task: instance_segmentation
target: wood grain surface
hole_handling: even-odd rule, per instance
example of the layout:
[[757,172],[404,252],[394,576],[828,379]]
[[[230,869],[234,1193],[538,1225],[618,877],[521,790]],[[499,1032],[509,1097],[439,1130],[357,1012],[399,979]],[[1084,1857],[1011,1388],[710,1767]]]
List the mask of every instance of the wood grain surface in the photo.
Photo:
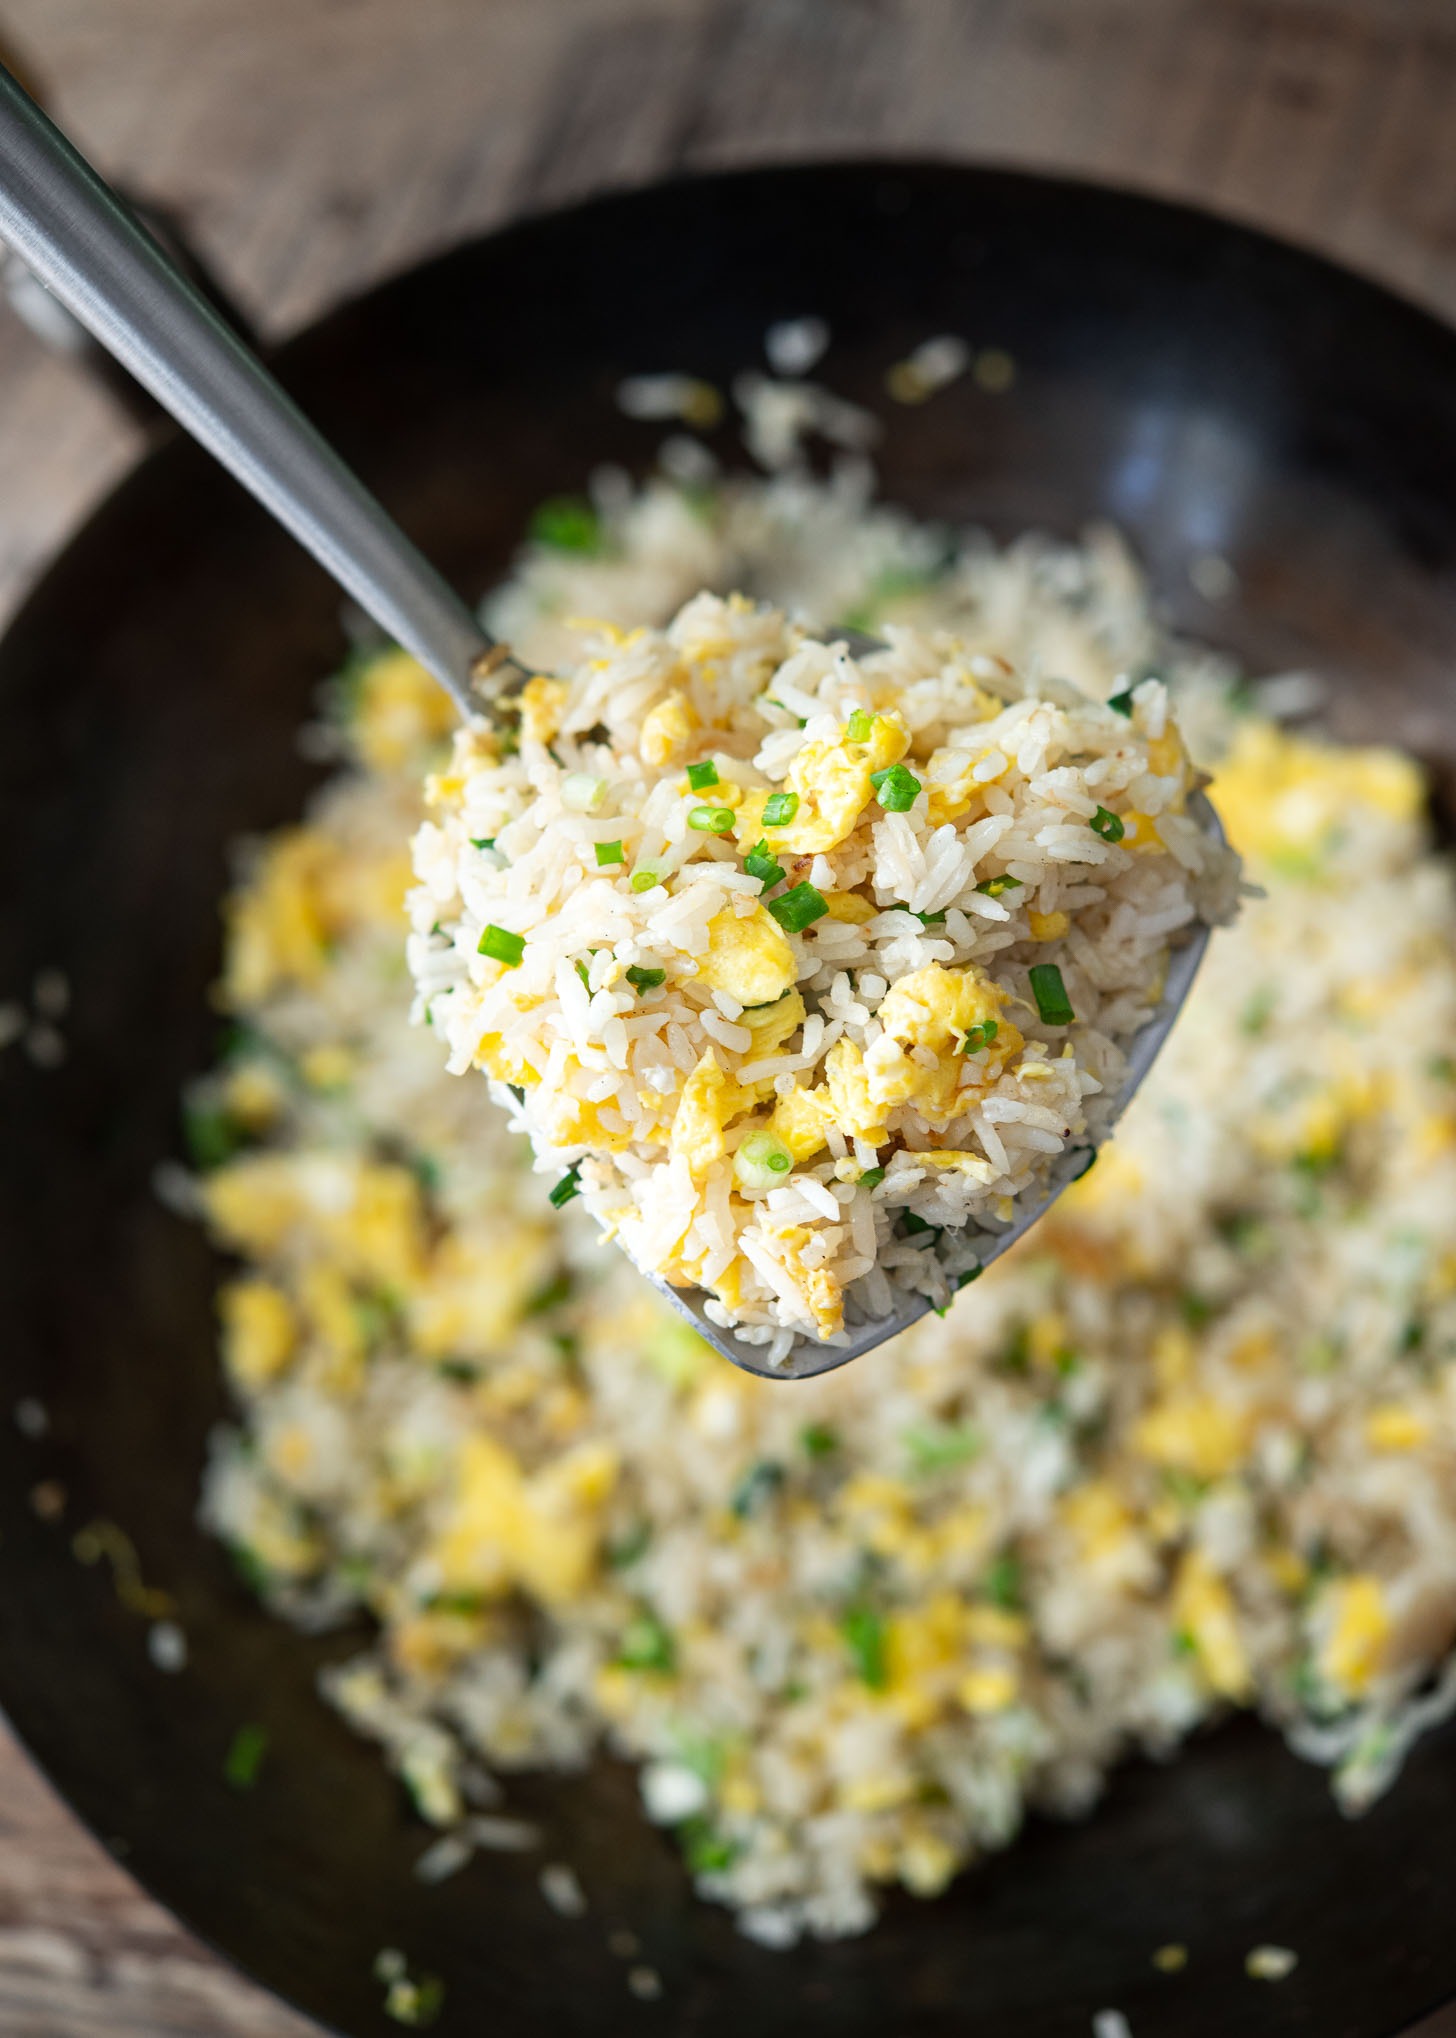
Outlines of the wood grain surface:
[[[282,335],[385,273],[515,214],[685,167],[895,150],[1068,170],[1201,202],[1336,254],[1456,319],[1456,6],[1452,0],[531,0],[0,0],[0,34],[71,131],[109,174],[170,207],[262,332]],[[312,2028],[239,1979],[180,1930],[71,1819],[0,1729],[0,2038],[289,2038]],[[0,615],[137,451],[141,440],[108,401],[0,310]],[[1421,2038],[1456,2038],[1455,2015],[1422,2025]]]

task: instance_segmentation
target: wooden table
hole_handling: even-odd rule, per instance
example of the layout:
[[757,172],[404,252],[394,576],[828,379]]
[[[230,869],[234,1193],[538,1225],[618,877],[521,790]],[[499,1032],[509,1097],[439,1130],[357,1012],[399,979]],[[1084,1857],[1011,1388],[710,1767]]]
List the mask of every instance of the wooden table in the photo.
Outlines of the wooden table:
[[[5,0],[3,33],[63,120],[109,173],[170,206],[264,333],[282,334],[378,276],[513,214],[686,167],[893,149],[1059,168],[1192,199],[1331,251],[1456,318],[1456,15],[1452,0],[534,0]],[[312,2029],[225,1969],[148,1901],[59,1806],[0,1728],[0,2038],[280,2038]],[[8,316],[0,316],[0,614],[139,449],[135,431]],[[1456,2015],[1423,2025],[1421,2038],[1456,2038]]]

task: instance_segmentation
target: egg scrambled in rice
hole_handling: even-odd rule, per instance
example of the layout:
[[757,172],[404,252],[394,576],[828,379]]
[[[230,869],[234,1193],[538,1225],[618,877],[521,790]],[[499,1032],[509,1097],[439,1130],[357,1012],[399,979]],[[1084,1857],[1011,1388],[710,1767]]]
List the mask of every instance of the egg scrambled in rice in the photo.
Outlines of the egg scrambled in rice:
[[[1456,1701],[1456,904],[1449,867],[1429,849],[1419,771],[1393,752],[1337,748],[1277,726],[1212,658],[1162,641],[1120,547],[933,547],[919,528],[843,485],[786,480],[691,493],[660,483],[609,507],[586,546],[533,545],[493,618],[545,665],[558,661],[562,618],[586,606],[623,626],[670,615],[704,582],[779,598],[788,554],[808,613],[949,628],[978,655],[1077,680],[1101,698],[1157,668],[1261,895],[1215,938],[1186,1013],[1114,1140],[1046,1222],[951,1305],[856,1367],[790,1387],[725,1368],[609,1248],[576,1201],[559,1211],[481,1084],[449,1079],[433,1030],[410,1026],[402,931],[421,772],[448,769],[449,705],[396,654],[359,661],[338,692],[339,768],[301,825],[261,844],[230,906],[226,995],[238,1024],[229,1057],[192,1100],[211,1233],[237,1262],[220,1295],[223,1358],[239,1411],[210,1471],[204,1511],[280,1615],[315,1626],[367,1611],[378,1639],[326,1679],[331,1702],[380,1745],[429,1824],[460,1831],[481,1772],[580,1765],[602,1744],[641,1762],[645,1811],[675,1830],[696,1885],[766,1944],[865,1929],[886,1883],[933,1896],[972,1857],[1010,1842],[1028,1805],[1081,1810],[1128,1747],[1167,1751],[1222,1707],[1254,1707],[1332,1772],[1341,1806],[1358,1811],[1392,1778],[1411,1740]],[[964,989],[953,1011],[902,983],[908,1022],[955,1035],[983,1022]]]
[[452,1073],[478,1069],[528,1132],[561,1201],[576,1195],[642,1270],[708,1293],[711,1319],[787,1358],[796,1332],[826,1341],[893,1308],[896,1286],[941,1303],[974,1272],[1020,1197],[1044,1196],[1069,1147],[1088,1151],[1104,1137],[1127,1072],[1122,1050],[1158,1009],[1171,938],[1230,911],[1234,862],[1187,810],[1197,784],[1158,677],[1145,677],[1103,705],[1050,676],[1035,681],[947,633],[888,624],[888,646],[857,657],[742,596],[698,595],[662,630],[593,625],[570,678],[530,678],[506,728],[462,729],[447,768],[429,778],[410,903],[417,1013],[441,1035]]

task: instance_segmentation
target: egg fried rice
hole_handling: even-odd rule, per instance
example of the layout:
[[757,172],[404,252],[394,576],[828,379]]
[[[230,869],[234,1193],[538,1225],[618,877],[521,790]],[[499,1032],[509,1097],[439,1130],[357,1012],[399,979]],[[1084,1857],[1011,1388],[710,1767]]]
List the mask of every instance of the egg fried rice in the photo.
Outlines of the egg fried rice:
[[941,1303],[980,1266],[977,1238],[1011,1223],[1016,1197],[1045,1194],[1052,1165],[1069,1147],[1100,1144],[1127,1077],[1124,1046],[1157,1012],[1171,940],[1200,917],[1229,916],[1235,860],[1185,809],[1192,772],[1159,679],[1149,676],[1103,705],[1049,674],[1034,682],[944,633],[888,624],[888,646],[856,657],[742,596],[697,595],[662,630],[592,625],[570,678],[532,677],[513,705],[513,730],[462,729],[448,768],[429,779],[410,904],[417,1013],[444,1038],[452,1074],[482,1068],[566,1199],[576,1194],[643,1271],[707,1291],[710,1318],[785,1360],[796,1333],[833,1341],[852,1322],[889,1315],[897,1285]]
[[1077,547],[950,538],[872,503],[859,476],[611,487],[530,545],[489,619],[546,670],[572,663],[571,615],[660,627],[703,585],[871,627],[953,632],[970,654],[1106,697],[1159,674],[1261,896],[1217,934],[1181,1024],[1099,1162],[1026,1242],[952,1302],[859,1366],[789,1388],[725,1368],[604,1242],[578,1199],[558,1210],[485,1086],[449,1078],[434,1030],[409,1025],[403,913],[421,773],[448,769],[450,706],[408,658],[361,655],[337,688],[328,727],[339,765],[302,824],[255,846],[230,906],[224,995],[238,1023],[229,1056],[192,1099],[201,1203],[214,1238],[240,1262],[221,1292],[222,1352],[239,1414],[215,1447],[204,1516],[280,1616],[315,1628],[367,1612],[378,1638],[325,1680],[329,1701],[381,1746],[429,1824],[463,1834],[492,1774],[583,1765],[604,1745],[640,1763],[645,1812],[675,1830],[697,1887],[767,1945],[867,1928],[884,1884],[932,1896],[969,1860],[1011,1841],[1028,1806],[1081,1813],[1126,1750],[1166,1752],[1224,1708],[1254,1707],[1332,1774],[1340,1806],[1358,1812],[1392,1779],[1412,1739],[1456,1701],[1456,905],[1449,868],[1429,847],[1420,772],[1401,756],[1289,733],[1219,660],[1163,638],[1124,550],[1104,533]]

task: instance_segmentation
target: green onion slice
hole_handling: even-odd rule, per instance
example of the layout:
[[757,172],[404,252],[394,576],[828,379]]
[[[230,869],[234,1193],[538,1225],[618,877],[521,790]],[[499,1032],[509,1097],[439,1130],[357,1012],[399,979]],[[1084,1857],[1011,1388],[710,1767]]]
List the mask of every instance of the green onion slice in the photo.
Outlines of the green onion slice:
[[963,1052],[966,1056],[979,1052],[994,1041],[998,1032],[998,1022],[993,1019],[972,1026],[967,1030]]
[[1107,700],[1106,705],[1109,709],[1125,718],[1131,718],[1134,710],[1134,689],[1128,688],[1119,692]]
[[549,1201],[552,1207],[558,1209],[563,1207],[579,1194],[579,1185],[580,1163],[572,1166],[558,1181],[549,1193]]
[[726,834],[733,826],[735,817],[732,808],[700,805],[693,808],[688,815],[688,826],[696,831],[714,834]]
[[792,822],[800,804],[798,795],[791,792],[782,792],[771,795],[765,805],[762,818],[765,826],[782,827]]
[[667,974],[665,968],[647,968],[633,965],[625,972],[627,980],[640,995],[663,984]]
[[882,1166],[876,1166],[862,1172],[859,1178],[859,1186],[871,1190],[879,1185],[885,1179],[886,1169]]
[[1094,815],[1088,823],[1089,828],[1102,839],[1110,843],[1116,843],[1122,840],[1125,833],[1124,823],[1118,815],[1099,805]]
[[1009,890],[1021,888],[1023,882],[1007,873],[981,882],[975,888],[978,893],[993,898],[999,898]]
[[750,1189],[767,1189],[777,1186],[793,1169],[793,1156],[787,1146],[775,1135],[765,1130],[749,1134],[740,1145],[734,1158],[734,1174],[740,1185]]
[[1071,1023],[1075,1015],[1069,1000],[1060,968],[1054,964],[1038,964],[1029,969],[1030,984],[1040,1017],[1045,1024],[1060,1026]]
[[598,869],[622,864],[624,860],[623,845],[621,840],[595,844],[595,859]]
[[809,882],[801,882],[777,898],[768,902],[767,909],[785,930],[792,933],[800,932],[828,913],[828,906],[822,895]]
[[921,782],[900,763],[881,771],[872,773],[870,781],[882,808],[888,812],[904,812],[909,810],[922,789]]
[[649,868],[643,868],[634,873],[630,879],[630,889],[635,893],[642,893],[652,888],[661,882],[657,873]]
[[690,789],[696,791],[705,790],[720,783],[720,777],[714,762],[710,758],[688,766],[686,775]]
[[873,716],[862,710],[855,710],[851,715],[846,726],[846,737],[849,742],[864,743],[871,739]]
[[760,880],[766,890],[782,881],[785,874],[783,868],[769,851],[765,840],[761,839],[745,858],[744,867],[747,874]]
[[478,945],[478,952],[509,967],[520,966],[526,944],[525,936],[502,928],[493,923],[485,928]]

